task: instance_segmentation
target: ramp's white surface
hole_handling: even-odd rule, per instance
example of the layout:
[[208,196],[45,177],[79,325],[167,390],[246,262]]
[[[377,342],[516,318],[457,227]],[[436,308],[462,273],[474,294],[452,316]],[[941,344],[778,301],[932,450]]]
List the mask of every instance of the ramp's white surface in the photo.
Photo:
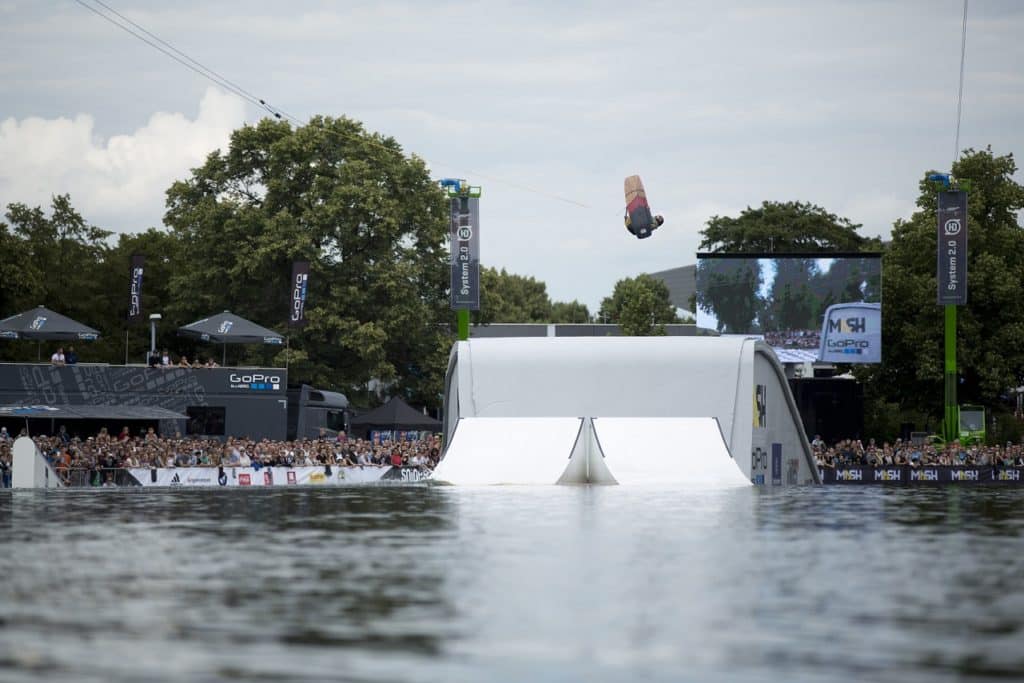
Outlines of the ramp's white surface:
[[432,480],[460,485],[531,484],[556,484],[567,469],[582,423],[582,418],[509,418],[468,417],[460,420],[443,459],[434,471]]
[[12,488],[55,488],[63,486],[55,470],[49,465],[32,440],[27,437],[19,437],[15,442],[12,449]]
[[602,417],[593,419],[593,428],[608,471],[617,483],[625,485],[644,484],[673,485],[691,487],[742,487],[752,485],[729,454],[716,419],[711,417],[683,418],[620,418]]

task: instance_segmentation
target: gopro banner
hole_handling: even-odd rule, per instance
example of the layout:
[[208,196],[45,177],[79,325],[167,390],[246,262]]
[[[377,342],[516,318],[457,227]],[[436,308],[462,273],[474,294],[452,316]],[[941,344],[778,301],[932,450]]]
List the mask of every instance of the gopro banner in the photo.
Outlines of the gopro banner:
[[474,197],[456,197],[451,202],[450,242],[451,246],[451,308],[455,310],[462,309],[479,310],[479,199]]
[[820,337],[821,341],[818,356],[819,361],[834,363],[881,363],[881,303],[846,303],[831,305],[826,309]]
[[309,274],[309,261],[294,261],[290,285],[289,310],[289,327],[302,327],[306,325],[305,308],[307,297]]
[[938,199],[938,227],[937,280],[938,284],[937,301],[939,305],[967,305],[967,193],[963,191],[939,192]]
[[132,255],[131,259],[130,276],[130,298],[127,318],[129,322],[139,322],[142,318],[142,311],[141,300],[144,270],[144,255],[136,253]]

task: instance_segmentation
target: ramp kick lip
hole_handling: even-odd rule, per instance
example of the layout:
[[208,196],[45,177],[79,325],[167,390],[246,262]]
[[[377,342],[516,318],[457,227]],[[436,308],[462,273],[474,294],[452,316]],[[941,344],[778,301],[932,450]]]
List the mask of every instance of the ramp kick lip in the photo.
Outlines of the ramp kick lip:
[[464,417],[459,420],[444,458],[433,474],[432,480],[458,485],[611,484],[714,488],[750,486],[750,482],[742,472],[726,446],[719,421],[714,417],[682,418],[640,418]]
[[751,483],[732,456],[723,437],[720,423],[716,417],[596,417],[592,419],[595,438],[600,444],[605,463],[616,483],[624,485],[648,485],[715,488],[730,487],[750,487]]
[[458,422],[444,456],[434,472],[431,480],[459,485],[478,485],[555,484],[567,469],[574,448],[580,443],[583,419],[575,417],[462,417]]

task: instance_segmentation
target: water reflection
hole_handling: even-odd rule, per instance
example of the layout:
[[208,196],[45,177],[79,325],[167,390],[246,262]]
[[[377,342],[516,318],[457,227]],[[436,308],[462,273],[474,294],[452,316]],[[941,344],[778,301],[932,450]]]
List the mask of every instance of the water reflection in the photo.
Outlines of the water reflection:
[[607,487],[502,487],[471,489],[419,485],[319,489],[0,492],[0,671],[11,680],[536,680],[958,680],[1024,676],[1024,656],[1019,647],[1024,619],[1021,490],[1001,487],[822,487],[773,492],[756,490],[688,491]]

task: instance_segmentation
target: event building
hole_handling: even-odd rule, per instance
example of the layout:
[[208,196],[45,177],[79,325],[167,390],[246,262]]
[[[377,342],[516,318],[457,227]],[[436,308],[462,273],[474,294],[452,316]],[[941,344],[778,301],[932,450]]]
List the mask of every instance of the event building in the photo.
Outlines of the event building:
[[151,367],[144,365],[79,364],[68,366],[28,363],[0,363],[0,424],[16,435],[26,425],[31,433],[56,433],[63,424],[69,432],[94,433],[102,426],[116,433],[125,425],[135,433],[153,426],[162,435],[180,434],[215,438],[243,436],[278,440],[316,436],[322,427],[334,431],[345,428],[348,402],[344,395],[303,386],[289,390],[287,369],[266,367],[218,368]]

